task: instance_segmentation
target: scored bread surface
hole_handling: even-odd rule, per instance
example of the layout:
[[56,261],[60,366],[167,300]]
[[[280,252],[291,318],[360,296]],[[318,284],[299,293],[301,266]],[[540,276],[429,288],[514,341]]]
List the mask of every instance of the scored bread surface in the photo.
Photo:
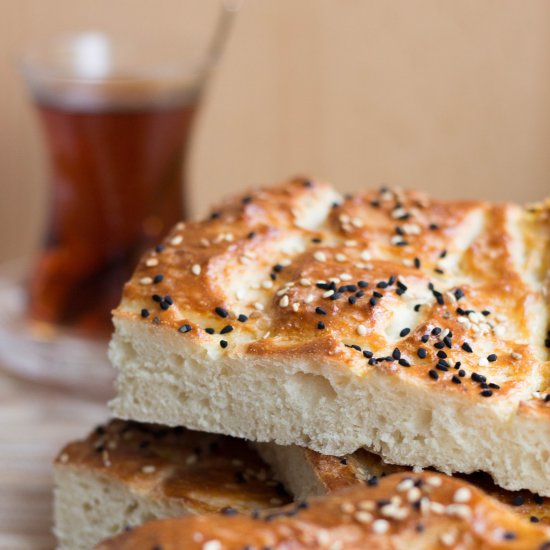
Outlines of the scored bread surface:
[[383,478],[376,486],[355,486],[323,498],[294,504],[280,510],[262,514],[230,516],[208,515],[151,522],[99,545],[98,550],[152,549],[173,550],[226,550],[295,549],[356,550],[368,548],[374,550],[401,550],[405,548],[432,550],[450,548],[469,550],[493,549],[526,550],[550,550],[550,527],[531,523],[474,487],[457,479],[425,472],[420,474],[400,473]]
[[163,244],[145,254],[125,288],[120,306],[114,312],[115,329],[109,354],[118,371],[113,413],[123,418],[228,434],[253,440],[300,445],[326,454],[343,455],[364,447],[382,455],[385,462],[440,469],[443,473],[485,471],[500,485],[512,490],[527,489],[550,497],[550,386],[547,290],[548,282],[550,209],[544,204],[531,207],[475,201],[441,201],[418,192],[383,189],[343,197],[326,183],[301,179],[251,192],[225,203],[206,220],[177,225]]

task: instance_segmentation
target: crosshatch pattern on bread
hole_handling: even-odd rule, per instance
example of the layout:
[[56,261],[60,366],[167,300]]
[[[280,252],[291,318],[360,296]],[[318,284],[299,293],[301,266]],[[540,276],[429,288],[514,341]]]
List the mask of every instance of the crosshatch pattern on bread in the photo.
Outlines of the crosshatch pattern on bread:
[[403,473],[391,475],[372,486],[356,486],[324,498],[298,503],[274,512],[229,517],[208,515],[152,522],[97,546],[99,550],[149,549],[176,550],[190,549],[205,550],[221,550],[311,548],[338,550],[421,548],[425,550],[451,548],[472,549],[548,550],[550,546],[550,528],[531,523],[477,489],[460,480],[427,472],[420,474]]
[[145,255],[124,290],[122,303],[114,312],[115,332],[109,353],[118,371],[118,395],[112,409],[120,417],[230,434],[260,441],[302,445],[324,453],[342,455],[364,446],[382,455],[386,461],[453,472],[487,471],[502,486],[550,495],[550,379],[547,299],[550,213],[547,203],[528,207],[472,201],[442,201],[414,191],[383,189],[343,197],[326,183],[301,179],[254,191],[225,203],[205,220],[177,225],[167,240]]

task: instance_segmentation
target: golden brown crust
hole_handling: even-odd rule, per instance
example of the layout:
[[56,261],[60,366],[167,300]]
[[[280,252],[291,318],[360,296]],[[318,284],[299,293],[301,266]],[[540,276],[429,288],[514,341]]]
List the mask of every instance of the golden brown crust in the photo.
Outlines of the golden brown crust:
[[218,352],[239,357],[266,356],[272,359],[321,355],[360,377],[374,368],[391,376],[405,377],[431,391],[436,390],[492,406],[504,403],[514,412],[523,403],[536,403],[523,409],[524,413],[550,419],[550,370],[546,316],[547,269],[550,264],[549,219],[547,206],[526,210],[514,205],[467,201],[440,201],[414,191],[379,190],[341,199],[326,183],[299,180],[259,190],[226,203],[207,220],[178,225],[161,247],[146,254],[125,288],[122,303],[113,314],[181,331],[181,337]]
[[291,501],[281,485],[270,476],[269,468],[245,442],[233,438],[177,428],[169,428],[139,423],[114,420],[104,426],[100,426],[85,440],[69,443],[58,455],[55,462],[57,468],[70,468],[94,472],[110,480],[123,484],[128,491],[153,501],[159,500],[181,506],[189,512],[198,513],[213,512],[228,507],[242,511],[279,506]]
[[472,549],[548,549],[550,545],[550,528],[537,524],[530,523],[476,488],[458,479],[424,472],[420,474],[400,473],[383,478],[377,486],[356,486],[324,498],[314,499],[307,505],[291,505],[276,513],[263,514],[259,517],[208,515],[152,522],[97,546],[99,550],[124,549],[200,550],[287,549],[316,548],[347,550],[368,548],[373,550],[410,548],[435,549],[453,548]]
[[[324,488],[327,494],[364,482],[396,473],[411,471],[406,467],[384,463],[379,456],[362,449],[350,455],[339,457],[324,455],[308,449],[303,449],[304,456],[316,478]],[[457,476],[481,489],[491,496],[503,503],[513,508],[514,511],[535,523],[550,525],[550,498],[536,495],[528,491],[508,491],[497,486],[488,475],[480,472],[474,474],[466,475],[458,474]]]

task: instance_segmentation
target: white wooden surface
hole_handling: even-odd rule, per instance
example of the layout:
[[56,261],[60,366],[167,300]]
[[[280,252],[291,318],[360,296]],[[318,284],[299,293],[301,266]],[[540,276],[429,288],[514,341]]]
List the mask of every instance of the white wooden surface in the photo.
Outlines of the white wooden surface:
[[59,448],[67,441],[81,437],[94,425],[107,417],[107,409],[105,405],[73,397],[55,389],[45,388],[13,378],[0,371],[0,550],[23,550],[53,549],[55,544],[51,531],[52,482],[51,477],[51,462]]

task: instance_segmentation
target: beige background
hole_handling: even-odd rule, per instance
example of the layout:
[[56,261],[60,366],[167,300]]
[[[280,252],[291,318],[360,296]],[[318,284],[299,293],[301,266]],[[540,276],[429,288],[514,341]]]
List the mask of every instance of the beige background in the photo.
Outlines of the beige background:
[[[384,182],[424,188],[442,195],[525,200],[537,199],[547,194],[550,169],[550,2],[538,0],[247,0],[238,18],[222,62],[212,82],[197,126],[189,171],[192,212],[203,212],[209,201],[229,191],[297,173],[312,173],[332,180],[342,189],[351,190]],[[206,27],[216,6],[215,0],[47,0],[0,0],[0,79],[2,83],[0,110],[0,260],[29,252],[36,245],[44,215],[46,192],[46,166],[37,122],[13,65],[16,53],[32,40],[61,32],[91,29],[106,30],[137,38],[152,38],[169,51],[183,50],[185,37]]]

